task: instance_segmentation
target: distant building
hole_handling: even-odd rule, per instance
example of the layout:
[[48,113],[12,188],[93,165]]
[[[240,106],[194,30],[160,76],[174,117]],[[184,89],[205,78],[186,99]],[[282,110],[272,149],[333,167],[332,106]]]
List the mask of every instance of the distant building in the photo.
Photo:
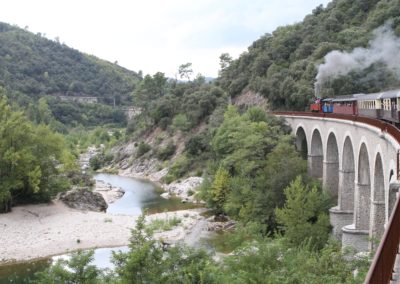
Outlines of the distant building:
[[134,117],[138,115],[142,112],[142,109],[137,107],[124,107],[120,109],[126,114],[126,115],[128,119],[132,119]]
[[99,102],[97,97],[85,96],[67,96],[59,95],[61,96],[57,96],[63,101],[70,101],[82,103],[87,103],[91,104]]

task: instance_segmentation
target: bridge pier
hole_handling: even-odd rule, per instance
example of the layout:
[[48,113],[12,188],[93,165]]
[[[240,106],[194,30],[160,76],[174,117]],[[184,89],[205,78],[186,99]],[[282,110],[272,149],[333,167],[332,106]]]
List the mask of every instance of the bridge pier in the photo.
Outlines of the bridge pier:
[[352,247],[357,251],[361,252],[364,251],[368,251],[369,247],[369,234],[368,230],[364,230],[356,229],[354,224],[349,225],[345,226],[342,229],[342,246],[345,247]]
[[339,163],[336,161],[324,161],[323,164],[323,186],[329,191],[330,195],[333,199],[337,199],[338,195],[338,191],[339,177],[338,173]]
[[371,215],[370,237],[371,236],[372,236],[371,247],[371,249],[375,248],[379,245],[379,241],[380,241],[383,235],[384,230],[385,218],[385,202],[379,201],[374,201],[372,202]]
[[330,214],[330,223],[332,227],[332,232],[335,238],[339,240],[339,241],[342,240],[342,228],[353,223],[354,216],[352,210],[343,210],[338,206],[334,206],[336,207],[333,207],[329,210]]
[[371,247],[369,238],[370,218],[370,206],[371,188],[370,184],[363,184],[358,182],[355,186],[355,195],[354,202],[355,200],[354,215],[354,223],[350,225],[347,225],[342,228],[342,246],[345,247],[347,246],[352,247],[358,251],[368,251]]
[[309,176],[316,178],[322,178],[323,174],[323,155],[308,155],[308,164],[307,162],[308,168],[308,172]]
[[354,216],[353,212],[354,208],[354,181],[355,175],[354,170],[339,170],[338,200],[338,205],[330,209],[330,222],[333,229],[332,230],[333,235],[339,240],[343,239],[342,238],[342,229],[344,226],[352,224],[354,221]]
[[365,184],[357,183],[355,189],[355,214],[354,218],[355,228],[361,230],[366,230],[368,231],[370,223],[370,207],[371,199],[370,186],[369,184]]

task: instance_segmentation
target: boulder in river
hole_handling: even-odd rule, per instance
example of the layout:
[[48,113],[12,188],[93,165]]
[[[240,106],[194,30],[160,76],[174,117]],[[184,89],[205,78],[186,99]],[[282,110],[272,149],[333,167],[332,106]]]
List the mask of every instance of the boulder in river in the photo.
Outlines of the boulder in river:
[[60,194],[59,199],[63,201],[67,205],[72,208],[83,210],[87,210],[100,212],[103,211],[105,212],[108,206],[104,198],[100,193],[91,191],[87,188],[77,188]]

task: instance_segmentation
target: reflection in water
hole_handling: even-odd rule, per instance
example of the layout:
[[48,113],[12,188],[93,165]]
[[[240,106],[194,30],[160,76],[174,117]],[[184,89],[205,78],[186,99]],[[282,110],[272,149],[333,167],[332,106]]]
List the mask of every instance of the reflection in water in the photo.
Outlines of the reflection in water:
[[109,174],[98,174],[94,176],[94,180],[101,180],[110,184],[114,186],[122,188],[125,192],[122,198],[118,199],[114,203],[110,204],[107,210],[107,213],[117,214],[140,215],[142,209],[146,204],[151,203],[155,200],[159,198],[155,191],[155,186],[151,183],[135,179]]
[[34,273],[38,271],[42,271],[48,267],[49,267],[51,263],[51,259],[42,260],[31,262],[23,263],[10,265],[0,266],[0,284],[13,283],[19,284],[32,283],[33,277],[34,277]]
[[119,214],[138,215],[142,213],[142,209],[147,208],[149,214],[160,213],[168,211],[173,211],[197,208],[201,206],[191,203],[182,203],[180,199],[176,198],[165,199],[160,196],[155,185],[151,182],[137,179],[110,174],[102,174],[104,173],[94,175],[94,179],[101,180],[114,186],[121,187],[125,192],[122,198],[109,205],[106,213]]

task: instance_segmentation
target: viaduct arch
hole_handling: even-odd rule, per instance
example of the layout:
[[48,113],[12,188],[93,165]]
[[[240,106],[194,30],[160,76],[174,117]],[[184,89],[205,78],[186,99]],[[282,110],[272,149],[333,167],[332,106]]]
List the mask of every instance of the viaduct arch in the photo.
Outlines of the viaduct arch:
[[396,196],[390,189],[390,183],[397,183],[397,154],[400,149],[400,137],[395,137],[385,129],[382,122],[368,123],[368,119],[365,121],[325,115],[315,115],[303,113],[276,113],[281,117],[285,118],[296,138],[296,147],[308,161],[308,174],[322,180],[324,186],[337,201],[337,205],[330,209],[330,219],[334,235],[341,240],[344,246],[351,246],[360,251],[366,251],[372,248],[376,243],[370,239],[380,239],[383,234],[385,225],[388,221]]

